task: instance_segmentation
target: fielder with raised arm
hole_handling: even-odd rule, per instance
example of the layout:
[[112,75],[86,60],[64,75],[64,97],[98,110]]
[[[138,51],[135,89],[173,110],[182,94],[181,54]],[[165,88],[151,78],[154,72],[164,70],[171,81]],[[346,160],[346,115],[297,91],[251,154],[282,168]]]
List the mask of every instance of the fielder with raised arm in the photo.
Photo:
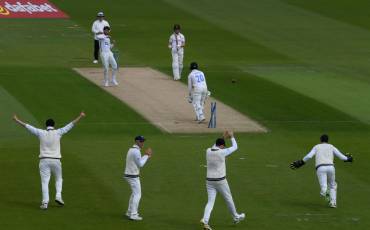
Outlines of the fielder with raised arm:
[[79,116],[74,120],[62,128],[58,129],[55,129],[55,123],[53,119],[46,120],[46,130],[36,128],[22,121],[15,115],[14,115],[13,119],[19,124],[25,127],[26,129],[39,138],[40,142],[39,167],[41,179],[42,191],[42,202],[40,208],[44,210],[48,209],[49,197],[49,182],[52,173],[55,178],[56,193],[55,202],[61,206],[63,206],[64,202],[62,198],[62,185],[63,181],[62,176],[62,168],[60,158],[61,160],[60,141],[61,137],[73,128],[76,123],[83,117],[85,116],[85,112],[81,112]]
[[205,121],[204,110],[204,106],[206,98],[207,98],[208,92],[205,75],[202,71],[198,70],[198,65],[195,61],[190,64],[190,69],[191,71],[188,77],[188,90],[189,94],[188,101],[193,104],[194,109],[196,116],[196,122],[197,120],[199,124]]
[[144,157],[141,154],[141,150],[144,146],[145,138],[142,136],[136,136],[135,139],[135,143],[128,151],[126,159],[126,165],[124,175],[125,179],[131,187],[132,193],[129,200],[128,211],[127,209],[126,215],[130,220],[139,221],[143,219],[138,212],[139,204],[141,197],[141,186],[139,174],[140,174],[140,170],[151,156],[152,152],[151,148],[146,149]]
[[[232,196],[226,177],[226,157],[233,153],[233,152],[237,150],[237,143],[234,137],[233,132],[229,131],[225,131],[224,138],[218,138],[215,143],[212,147],[207,149],[206,153],[207,165],[207,173],[206,184],[208,196],[208,202],[205,208],[203,217],[201,221],[204,230],[211,230],[209,223],[210,216],[214,205],[217,193],[220,193],[223,197],[232,216],[235,224],[245,219],[245,213],[238,214],[236,210]],[[230,148],[225,148],[225,138],[231,139],[232,145]]]
[[[315,161],[316,171],[319,183],[321,188],[320,195],[324,197],[328,201],[331,208],[336,208],[337,184],[335,178],[334,155],[340,159],[346,162],[353,162],[353,157],[349,154],[345,155],[340,152],[337,148],[332,145],[328,143],[329,139],[328,135],[324,134],[320,138],[321,143],[314,146],[312,150],[301,160],[297,160],[291,163],[290,168],[295,169],[299,168],[302,166],[310,159],[315,156]],[[328,189],[328,184],[329,186],[329,192]]]
[[168,46],[171,50],[172,58],[172,64],[173,74],[174,80],[180,80],[183,67],[184,50],[185,44],[185,39],[184,35],[180,32],[181,28],[179,24],[175,24],[173,28],[174,32],[170,37]]
[[93,63],[96,64],[98,63],[99,52],[100,48],[99,40],[97,37],[98,35],[103,34],[103,28],[107,26],[109,27],[110,26],[108,22],[105,20],[103,12],[98,12],[97,17],[97,18],[94,22],[91,29],[94,35],[94,59]]
[[109,86],[109,75],[108,77],[109,71],[109,66],[113,67],[112,68],[112,78],[111,83],[117,87],[118,83],[116,79],[116,75],[118,67],[117,63],[115,59],[111,50],[113,46],[110,35],[109,36],[110,31],[110,27],[106,26],[103,31],[105,33],[97,35],[97,39],[99,40],[101,53],[100,53],[104,70],[104,86],[107,87]]

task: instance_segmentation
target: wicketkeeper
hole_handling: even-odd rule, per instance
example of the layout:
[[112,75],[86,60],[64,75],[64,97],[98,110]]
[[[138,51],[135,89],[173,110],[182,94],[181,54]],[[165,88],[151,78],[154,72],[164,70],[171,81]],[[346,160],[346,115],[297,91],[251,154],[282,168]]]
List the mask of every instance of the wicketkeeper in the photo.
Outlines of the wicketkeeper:
[[310,159],[315,155],[315,161],[316,171],[319,183],[321,188],[320,195],[324,197],[328,201],[331,208],[336,208],[337,182],[336,184],[335,178],[334,155],[345,162],[353,162],[353,157],[349,154],[345,155],[340,152],[337,148],[332,145],[328,143],[329,139],[328,135],[324,134],[320,138],[321,143],[314,146],[312,150],[301,160],[297,160],[291,163],[290,166],[292,169],[296,169],[302,166]]

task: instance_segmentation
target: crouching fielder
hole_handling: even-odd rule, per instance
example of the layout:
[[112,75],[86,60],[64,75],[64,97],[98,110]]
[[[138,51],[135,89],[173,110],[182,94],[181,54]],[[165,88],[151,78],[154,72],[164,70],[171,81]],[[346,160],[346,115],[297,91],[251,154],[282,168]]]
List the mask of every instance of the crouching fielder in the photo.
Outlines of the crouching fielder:
[[148,159],[152,154],[151,148],[149,148],[145,151],[145,155],[141,157],[141,152],[140,152],[144,145],[145,138],[142,136],[137,136],[135,139],[135,143],[129,150],[127,154],[126,160],[126,164],[124,177],[130,186],[132,191],[129,201],[128,209],[125,215],[131,220],[139,221],[143,219],[138,212],[139,204],[141,197],[141,185],[139,176],[140,172],[140,168],[144,166]]
[[118,85],[118,83],[116,79],[116,75],[118,67],[117,63],[115,59],[111,50],[112,46],[113,48],[113,44],[111,41],[109,33],[110,33],[110,27],[106,26],[105,26],[103,30],[103,34],[100,34],[96,36],[100,43],[100,53],[102,62],[104,69],[104,86],[107,87],[109,86],[109,78],[108,74],[110,65],[112,68],[112,77],[111,81],[112,85]]
[[[225,158],[237,150],[237,144],[232,132],[226,131],[224,134],[224,138],[218,138],[214,146],[207,149],[206,155],[207,163],[207,173],[206,184],[208,196],[208,202],[205,208],[203,217],[201,220],[201,224],[203,225],[203,229],[210,230],[209,221],[210,217],[215,201],[217,193],[220,193],[223,197],[232,216],[235,223],[239,223],[241,221],[245,218],[245,213],[238,214],[235,207],[233,199],[226,177],[226,169]],[[225,138],[230,138],[233,145],[229,148],[225,148]]]
[[190,64],[190,68],[191,72],[188,77],[189,104],[190,103],[192,103],[195,111],[196,116],[196,120],[200,123],[204,121],[205,121],[204,108],[205,101],[207,97],[208,93],[207,85],[205,76],[203,72],[198,70],[198,65],[195,61]]
[[316,145],[303,159],[292,162],[290,166],[292,169],[296,169],[302,166],[310,159],[315,156],[315,161],[316,171],[319,183],[321,188],[320,195],[324,197],[328,201],[331,208],[336,208],[337,186],[335,179],[334,155],[340,159],[346,162],[352,162],[353,158],[350,154],[346,155],[342,154],[337,148],[332,145],[328,143],[329,139],[328,135],[323,134],[320,138],[321,143]]
[[56,195],[55,202],[61,206],[63,206],[64,202],[62,199],[62,169],[61,162],[60,141],[61,137],[73,128],[74,126],[85,115],[82,111],[79,116],[74,120],[68,124],[64,127],[59,129],[54,129],[55,121],[49,118],[46,122],[46,130],[36,128],[22,121],[15,115],[14,115],[13,119],[18,123],[23,126],[33,134],[39,138],[40,142],[39,167],[41,179],[42,191],[42,203],[40,208],[45,210],[48,208],[49,198],[49,188],[48,188],[51,175],[52,173],[55,177]]

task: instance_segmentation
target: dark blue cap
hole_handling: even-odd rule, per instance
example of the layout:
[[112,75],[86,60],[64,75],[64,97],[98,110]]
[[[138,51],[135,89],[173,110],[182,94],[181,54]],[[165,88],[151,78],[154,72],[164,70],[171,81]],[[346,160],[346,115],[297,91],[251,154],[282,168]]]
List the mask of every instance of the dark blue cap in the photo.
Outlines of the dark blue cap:
[[135,141],[145,142],[143,141],[147,140],[143,137],[145,136],[140,135],[136,137],[135,136]]

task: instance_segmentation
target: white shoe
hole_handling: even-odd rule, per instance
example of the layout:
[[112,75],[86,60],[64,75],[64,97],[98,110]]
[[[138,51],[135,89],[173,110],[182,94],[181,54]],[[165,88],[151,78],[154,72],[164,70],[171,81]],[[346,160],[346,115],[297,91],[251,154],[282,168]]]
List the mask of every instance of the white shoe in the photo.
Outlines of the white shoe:
[[330,202],[329,205],[330,208],[337,208],[336,203],[332,202]]
[[144,219],[138,215],[137,213],[136,215],[132,215],[128,218],[131,220],[136,221],[140,221]]
[[98,63],[98,60],[94,60],[93,63],[96,64]]
[[126,212],[125,215],[127,218],[130,218],[131,214],[128,212]]
[[114,79],[112,82],[113,85],[117,86],[119,83],[118,84],[117,80]]
[[62,198],[56,198],[55,201],[58,205],[63,206],[64,206],[64,200],[63,202]]
[[206,119],[204,118],[201,119],[197,122],[200,124],[204,122],[205,122]]
[[40,207],[40,209],[45,210],[47,210],[48,206],[48,203],[42,203]]
[[104,82],[104,87],[109,87],[109,82],[107,81]]
[[237,224],[245,219],[245,214],[243,213],[239,214],[238,213],[237,217],[234,217],[234,223]]
[[204,219],[201,219],[200,222],[203,228],[203,230],[212,230],[212,229],[208,224],[204,222]]

